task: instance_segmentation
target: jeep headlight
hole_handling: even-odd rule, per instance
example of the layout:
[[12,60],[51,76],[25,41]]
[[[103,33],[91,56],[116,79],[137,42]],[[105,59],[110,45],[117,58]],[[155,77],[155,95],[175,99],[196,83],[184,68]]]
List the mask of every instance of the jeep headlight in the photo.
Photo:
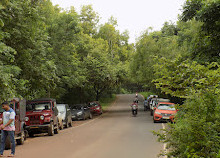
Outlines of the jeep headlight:
[[39,119],[44,120],[44,116],[43,115],[39,117],[41,118]]
[[25,122],[29,121],[29,117],[25,117]]

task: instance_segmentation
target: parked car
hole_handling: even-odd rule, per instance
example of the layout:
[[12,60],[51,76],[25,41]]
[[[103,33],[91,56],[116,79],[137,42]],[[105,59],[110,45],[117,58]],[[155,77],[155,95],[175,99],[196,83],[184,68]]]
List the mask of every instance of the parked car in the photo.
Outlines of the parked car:
[[175,108],[175,104],[173,103],[165,102],[161,102],[154,108],[154,112],[153,119],[154,123],[157,122],[165,121],[169,121],[173,122],[174,118],[175,114],[176,116],[177,110]]
[[87,118],[92,119],[92,117],[93,117],[89,107],[87,105],[81,104],[76,104],[78,105],[71,106],[72,114],[72,120],[86,120]]
[[170,100],[169,99],[159,98],[153,98],[151,103],[150,106],[150,112],[151,116],[153,116],[154,110],[154,109],[157,105],[159,102],[170,102]]
[[[22,100],[18,98],[13,98],[15,99],[10,100],[10,107],[14,110],[16,114],[15,119],[15,139],[18,145],[23,145],[26,138],[26,133],[27,133],[25,129],[25,123],[26,105],[26,100]],[[11,144],[10,141],[9,136],[6,138],[5,149],[9,149],[11,148]],[[4,110],[1,105],[0,108],[0,120],[2,120]],[[0,134],[1,136],[1,132]]]
[[33,137],[35,133],[36,134],[43,133],[48,133],[48,135],[53,136],[54,134],[58,134],[59,127],[58,124],[58,111],[56,103],[56,100],[51,98],[41,98],[43,99],[38,99],[30,101],[27,102],[26,111],[26,115],[25,120],[26,124],[26,128],[30,137]]
[[102,107],[99,102],[95,101],[88,103],[88,107],[89,107],[91,112],[93,113],[91,114],[96,114],[101,115],[103,112]]
[[61,121],[60,126],[59,125],[60,129],[63,129],[64,125],[66,128],[71,127],[72,127],[72,119],[71,110],[68,104],[57,104],[58,113],[58,117]]

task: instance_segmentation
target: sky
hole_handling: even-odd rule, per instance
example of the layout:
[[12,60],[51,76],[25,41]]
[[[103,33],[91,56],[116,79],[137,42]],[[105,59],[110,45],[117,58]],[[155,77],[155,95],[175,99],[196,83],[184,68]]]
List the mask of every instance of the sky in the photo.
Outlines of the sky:
[[98,13],[101,18],[100,24],[104,24],[112,16],[117,19],[118,23],[118,29],[122,32],[128,29],[130,38],[129,42],[134,44],[136,40],[148,27],[153,27],[153,30],[160,30],[164,23],[164,22],[169,21],[176,22],[180,13],[181,15],[181,10],[183,5],[186,0],[51,0],[54,5],[58,4],[61,8],[68,9],[73,5],[78,13],[79,13],[82,6],[85,5],[92,5],[94,10]]

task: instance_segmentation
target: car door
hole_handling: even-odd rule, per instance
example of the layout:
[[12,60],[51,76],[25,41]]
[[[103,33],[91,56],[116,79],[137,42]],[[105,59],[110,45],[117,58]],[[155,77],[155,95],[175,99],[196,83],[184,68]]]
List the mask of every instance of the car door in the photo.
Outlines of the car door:
[[71,110],[68,104],[66,106],[66,116],[69,122],[70,120],[71,122]]

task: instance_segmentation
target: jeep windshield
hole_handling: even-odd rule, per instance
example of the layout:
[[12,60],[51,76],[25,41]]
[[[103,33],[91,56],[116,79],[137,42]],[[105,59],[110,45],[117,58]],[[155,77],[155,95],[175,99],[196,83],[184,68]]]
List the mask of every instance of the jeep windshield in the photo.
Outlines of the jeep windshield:
[[35,102],[27,104],[26,109],[26,111],[35,111],[50,110],[51,108],[51,103],[49,102]]

